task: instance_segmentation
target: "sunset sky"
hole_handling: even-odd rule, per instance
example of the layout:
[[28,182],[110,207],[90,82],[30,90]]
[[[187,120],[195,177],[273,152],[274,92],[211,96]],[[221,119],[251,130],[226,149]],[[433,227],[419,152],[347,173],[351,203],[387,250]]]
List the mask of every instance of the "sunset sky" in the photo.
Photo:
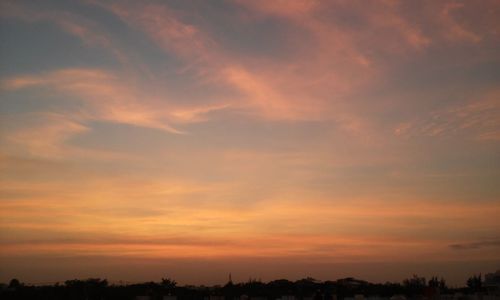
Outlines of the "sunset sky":
[[55,1],[1,1],[0,12],[0,281],[5,282],[15,277],[29,283],[55,282],[73,278],[101,277],[113,281],[141,281],[172,277],[182,284],[224,284],[230,271],[234,280],[314,277],[323,280],[349,276],[377,282],[399,281],[414,274],[443,276],[453,285],[463,285],[469,275],[500,270],[500,1],[307,1],[303,0],[139,1]]

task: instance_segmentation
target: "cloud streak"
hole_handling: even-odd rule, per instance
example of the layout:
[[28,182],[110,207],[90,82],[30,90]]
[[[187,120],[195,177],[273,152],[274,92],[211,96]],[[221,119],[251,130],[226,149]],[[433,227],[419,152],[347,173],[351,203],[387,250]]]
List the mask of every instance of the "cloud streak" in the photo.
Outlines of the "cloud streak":
[[455,250],[467,250],[478,249],[486,247],[500,247],[500,240],[487,240],[485,241],[473,242],[465,243],[453,244],[449,247]]

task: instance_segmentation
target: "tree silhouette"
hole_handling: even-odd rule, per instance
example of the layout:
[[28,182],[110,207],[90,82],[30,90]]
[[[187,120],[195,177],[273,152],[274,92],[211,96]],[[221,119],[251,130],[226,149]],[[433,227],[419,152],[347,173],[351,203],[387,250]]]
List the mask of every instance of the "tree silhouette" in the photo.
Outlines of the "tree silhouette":
[[425,277],[420,277],[415,274],[414,274],[412,278],[405,279],[403,282],[404,287],[405,287],[410,294],[421,294],[424,289],[426,286],[426,281]]
[[170,291],[174,290],[177,285],[177,282],[175,280],[168,278],[162,278],[161,280],[161,284],[163,288],[169,291]]
[[445,290],[447,288],[446,286],[446,282],[442,276],[439,280],[437,276],[433,276],[428,282],[428,285],[429,287],[441,290]]
[[471,290],[476,292],[480,290],[482,286],[482,275],[480,274],[478,275],[474,275],[468,278],[467,283],[467,285]]
[[12,278],[8,286],[11,289],[16,289],[24,285],[19,281],[20,280],[14,278],[13,280]]

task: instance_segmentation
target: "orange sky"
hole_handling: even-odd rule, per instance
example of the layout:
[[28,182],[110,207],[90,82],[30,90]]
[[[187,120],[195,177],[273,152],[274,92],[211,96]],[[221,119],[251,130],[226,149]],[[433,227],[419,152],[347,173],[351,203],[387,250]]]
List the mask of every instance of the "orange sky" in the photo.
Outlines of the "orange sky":
[[2,282],[14,277],[26,282],[53,282],[79,277],[99,277],[117,280],[141,281],[172,277],[182,283],[203,284],[223,283],[231,271],[235,280],[316,277],[327,280],[349,275],[374,281],[400,280],[413,274],[444,276],[460,286],[471,273],[492,272],[500,267],[500,71],[500,6],[498,1],[238,1],[53,1],[3,1],[0,8],[0,100],[0,257]]

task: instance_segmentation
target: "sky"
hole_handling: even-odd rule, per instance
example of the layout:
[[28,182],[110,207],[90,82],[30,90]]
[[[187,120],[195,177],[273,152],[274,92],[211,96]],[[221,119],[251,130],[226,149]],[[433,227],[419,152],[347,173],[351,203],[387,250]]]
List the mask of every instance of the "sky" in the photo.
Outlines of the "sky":
[[171,277],[183,284],[225,284],[230,272],[234,281],[313,277],[324,280],[350,276],[375,282],[400,281],[415,274],[444,276],[451,285],[464,285],[469,275],[500,270],[500,1],[318,1],[314,0],[126,1],[5,1],[0,6],[0,282],[15,278],[28,283],[47,283],[76,278],[96,277],[135,282]]

